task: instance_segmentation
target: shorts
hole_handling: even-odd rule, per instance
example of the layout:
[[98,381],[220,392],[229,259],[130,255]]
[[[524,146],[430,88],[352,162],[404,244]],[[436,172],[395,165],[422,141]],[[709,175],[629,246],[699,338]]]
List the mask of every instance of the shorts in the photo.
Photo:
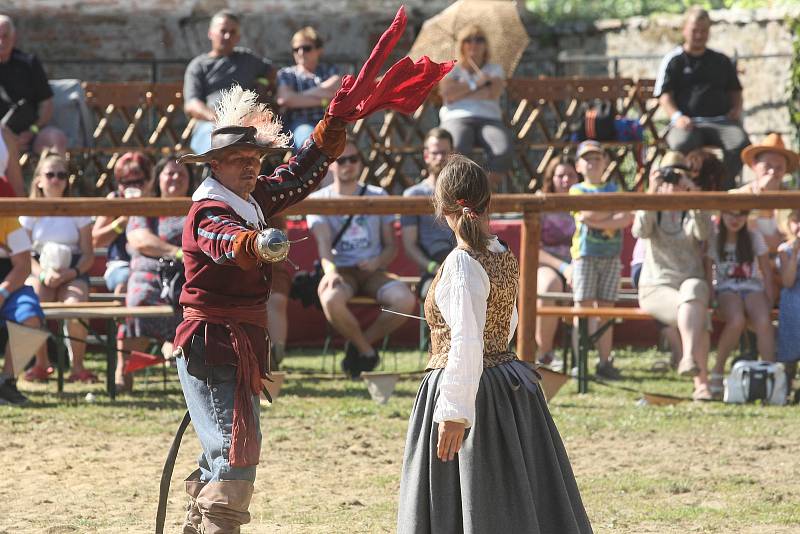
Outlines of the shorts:
[[129,263],[125,262],[107,269],[104,274],[104,278],[106,286],[109,291],[114,292],[116,288],[122,285],[126,285],[130,276],[130,267]]
[[718,296],[724,293],[731,293],[736,294],[740,297],[742,301],[746,300],[747,296],[752,293],[761,292],[765,291],[762,289],[757,289],[750,287],[727,287],[720,289],[716,290],[717,297]]
[[364,296],[373,298],[379,300],[380,293],[389,287],[396,284],[405,284],[394,275],[385,271],[380,270],[372,272],[367,272],[355,267],[340,267],[336,270],[342,277],[347,285],[353,290],[354,296]]
[[576,259],[572,262],[573,270],[572,282],[575,302],[590,301],[616,301],[621,275],[621,262],[619,257],[596,257],[588,256]]
[[638,288],[639,304],[642,309],[653,316],[660,322],[670,325],[677,325],[679,305],[692,301],[697,300],[707,306],[709,301],[710,290],[706,281],[699,278],[688,278],[682,282],[678,288],[667,285],[645,286]]
[[5,302],[0,310],[0,317],[3,327],[6,320],[18,323],[23,323],[32,317],[39,317],[43,322],[45,317],[38,297],[31,286],[24,285],[19,289],[13,292]]

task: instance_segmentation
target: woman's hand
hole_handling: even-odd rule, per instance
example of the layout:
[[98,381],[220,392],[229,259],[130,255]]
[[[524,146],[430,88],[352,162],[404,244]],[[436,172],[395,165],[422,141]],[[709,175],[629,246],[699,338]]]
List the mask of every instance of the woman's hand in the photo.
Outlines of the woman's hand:
[[647,191],[648,194],[656,194],[660,192],[664,182],[660,171],[656,168],[651,174]]
[[680,189],[688,192],[699,191],[700,189],[688,176],[682,175],[677,185]]
[[52,288],[56,288],[63,284],[65,281],[60,271],[49,270],[45,274],[42,283],[45,287]]
[[462,446],[465,430],[465,424],[457,421],[445,421],[438,424],[438,433],[437,456],[442,462],[452,461]]

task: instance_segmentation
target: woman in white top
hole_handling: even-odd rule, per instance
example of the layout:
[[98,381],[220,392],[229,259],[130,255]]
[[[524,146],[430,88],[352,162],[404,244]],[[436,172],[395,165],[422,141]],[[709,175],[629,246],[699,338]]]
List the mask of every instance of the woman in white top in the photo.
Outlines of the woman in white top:
[[[30,282],[42,302],[63,302],[67,303],[84,302],[88,300],[88,273],[94,261],[91,232],[92,220],[87,216],[70,217],[62,216],[50,216],[36,217],[22,216],[19,221],[31,237],[34,249]],[[58,154],[49,154],[40,160],[35,170],[30,194],[30,198],[58,198],[69,196],[70,184],[66,161]],[[76,340],[86,338],[86,328],[78,321],[69,321],[67,325],[71,339],[69,345],[72,357],[72,370],[69,381],[95,382],[98,378],[83,366],[85,342]]]
[[487,166],[492,187],[497,190],[512,165],[512,147],[510,135],[503,121],[499,99],[505,88],[505,74],[501,66],[490,62],[487,36],[479,26],[471,25],[459,31],[457,38],[458,63],[442,81],[439,88],[443,103],[440,113],[440,126],[450,132],[453,138],[455,152],[469,155],[476,143],[486,150]]
[[548,410],[536,372],[507,348],[517,325],[516,302],[519,280],[518,262],[509,248],[489,233],[487,209],[492,195],[485,172],[465,156],[453,156],[438,176],[433,202],[438,216],[445,219],[456,235],[458,246],[444,260],[425,298],[425,316],[431,330],[430,359],[411,414],[404,457],[397,528],[398,533],[508,532],[578,534],[592,532],[562,441]]

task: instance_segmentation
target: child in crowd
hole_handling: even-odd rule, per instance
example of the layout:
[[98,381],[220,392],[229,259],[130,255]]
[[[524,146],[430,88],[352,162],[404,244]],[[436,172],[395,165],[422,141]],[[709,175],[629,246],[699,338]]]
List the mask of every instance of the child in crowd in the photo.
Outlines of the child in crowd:
[[[564,292],[570,288],[572,275],[571,256],[570,248],[575,230],[575,223],[572,213],[566,212],[544,212],[541,217],[541,233],[539,255],[539,266],[537,272],[537,287],[539,292]],[[564,156],[553,158],[548,164],[543,175],[542,193],[567,193],[572,185],[580,181],[573,159]],[[537,315],[535,336],[539,352],[538,359],[539,363],[555,368],[562,365],[556,362],[553,348],[560,318]],[[554,305],[554,300],[539,299],[537,306]]]
[[[575,213],[576,229],[571,247],[574,300],[578,307],[600,307],[613,306],[618,291],[621,267],[622,229],[631,224],[633,217],[630,212],[602,212],[585,210]],[[577,170],[584,177],[584,181],[573,185],[568,192],[572,195],[612,193],[620,190],[614,181],[603,181],[610,159],[597,141],[589,140],[581,143],[577,151]],[[596,343],[600,359],[595,373],[602,378],[619,379],[619,371],[615,369],[611,358],[612,332],[610,327]],[[597,321],[590,323],[590,332],[597,330]]]
[[790,385],[796,374],[798,361],[800,357],[800,279],[797,275],[800,258],[800,210],[796,209],[780,214],[779,218],[779,226],[786,237],[787,241],[781,244],[778,249],[777,263],[782,288],[780,294],[778,329],[778,342],[777,359],[784,364]]
[[717,232],[709,247],[709,255],[713,265],[715,291],[719,310],[725,324],[718,341],[717,358],[711,377],[710,387],[712,395],[719,396],[723,390],[723,377],[726,361],[731,351],[736,347],[743,332],[748,325],[756,334],[758,351],[762,359],[769,361],[775,360],[774,331],[771,323],[770,312],[774,298],[772,292],[772,275],[768,255],[768,248],[761,233],[747,229],[748,211],[723,211]]

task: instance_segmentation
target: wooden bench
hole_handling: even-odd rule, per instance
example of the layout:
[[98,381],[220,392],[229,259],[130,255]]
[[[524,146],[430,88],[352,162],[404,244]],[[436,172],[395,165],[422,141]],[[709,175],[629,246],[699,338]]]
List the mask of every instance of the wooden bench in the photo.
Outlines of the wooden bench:
[[[578,319],[578,345],[575,357],[578,374],[578,393],[587,393],[589,380],[588,365],[588,352],[599,338],[613,325],[616,320],[654,320],[653,316],[639,308],[625,307],[601,308],[554,306],[542,306],[537,308],[537,315],[548,317],[557,317],[565,319]],[[589,334],[589,321],[592,317],[606,321],[593,333]]]
[[[327,357],[333,337],[336,333],[330,324],[326,322],[327,331],[323,346],[322,357],[322,371],[326,371],[326,363]],[[371,297],[356,295],[348,301],[348,305],[361,306],[378,306],[378,302]],[[408,285],[414,294],[416,286],[420,281],[420,276],[396,276],[397,280],[404,282]],[[427,324],[423,321],[420,321],[420,351],[422,351],[423,343],[423,339],[426,333]],[[332,360],[331,374],[336,374],[336,359],[334,354]],[[384,337],[382,345],[382,351],[386,348],[389,335]],[[424,317],[423,303],[420,303],[420,315]],[[395,370],[397,370],[397,356],[395,353]]]
[[[82,320],[98,319],[106,321],[106,326],[104,339],[105,343],[107,366],[107,391],[111,400],[116,399],[115,375],[117,358],[116,337],[116,324],[118,320],[134,317],[171,317],[175,312],[172,307],[167,305],[127,307],[115,302],[99,303],[84,302],[71,304],[59,303],[42,303],[45,319],[58,321],[59,329],[63,331],[64,321],[77,319]],[[64,384],[63,370],[65,366],[66,346],[59,347],[57,369],[58,389],[59,393],[63,392]]]
[[[539,306],[537,310],[537,315],[547,317],[556,317],[564,319],[578,319],[578,345],[573,364],[577,367],[578,375],[578,393],[588,393],[588,352],[596,342],[615,322],[624,321],[635,321],[656,320],[653,316],[638,307],[608,307],[602,308],[559,306]],[[593,318],[606,321],[593,333],[589,334],[589,321]],[[778,319],[779,309],[771,309],[771,318],[774,322]],[[715,309],[711,320],[718,321],[722,320]],[[564,363],[567,367],[566,357]]]

